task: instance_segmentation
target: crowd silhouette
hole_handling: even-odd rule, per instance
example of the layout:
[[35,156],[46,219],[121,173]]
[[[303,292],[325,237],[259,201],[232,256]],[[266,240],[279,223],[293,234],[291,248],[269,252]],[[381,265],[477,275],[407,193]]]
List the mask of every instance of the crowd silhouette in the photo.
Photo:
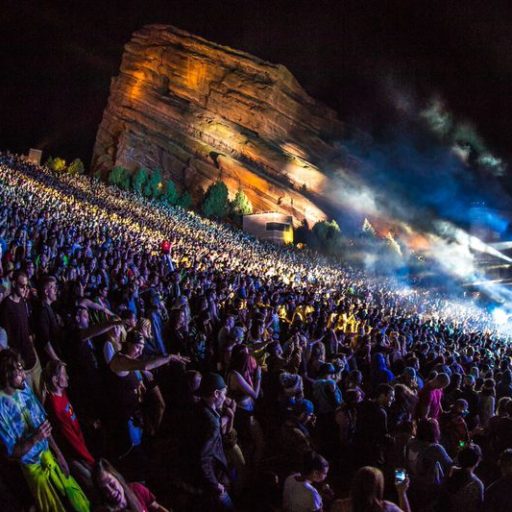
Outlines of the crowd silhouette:
[[453,302],[438,291],[405,286],[389,277],[373,276],[312,252],[261,242],[228,225],[217,223],[181,209],[159,204],[85,176],[59,174],[8,152],[0,155],[0,447],[0,508],[4,511],[124,510],[361,511],[512,511],[507,484],[512,481],[512,351],[507,338],[496,331],[491,316],[469,302]]

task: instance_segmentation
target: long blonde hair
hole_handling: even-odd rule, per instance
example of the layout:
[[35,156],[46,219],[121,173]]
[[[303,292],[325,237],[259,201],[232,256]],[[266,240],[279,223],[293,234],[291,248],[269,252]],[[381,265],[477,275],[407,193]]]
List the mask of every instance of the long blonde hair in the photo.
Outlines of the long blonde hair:
[[[99,483],[102,477],[106,473],[108,473],[118,480],[123,489],[127,503],[127,511],[134,512],[143,512],[143,508],[135,494],[129,486],[123,476],[112,466],[110,462],[103,458],[100,458],[97,462],[92,475],[92,479],[98,491],[100,496],[103,496]],[[105,505],[109,508],[102,508],[102,510],[116,510],[108,505]]]
[[138,321],[136,329],[137,330],[145,335],[146,332],[149,332],[149,336],[151,336],[151,321],[147,318],[140,318]]

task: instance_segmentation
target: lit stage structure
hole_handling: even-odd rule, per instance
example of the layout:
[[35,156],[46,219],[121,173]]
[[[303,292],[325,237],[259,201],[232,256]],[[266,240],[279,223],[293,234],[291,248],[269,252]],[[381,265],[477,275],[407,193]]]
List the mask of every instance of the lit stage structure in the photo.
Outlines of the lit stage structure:
[[243,230],[259,239],[281,244],[286,244],[293,243],[293,220],[292,216],[276,212],[262,212],[243,216]]
[[28,161],[36,165],[40,165],[41,163],[42,154],[42,150],[33,148],[30,148],[27,158]]

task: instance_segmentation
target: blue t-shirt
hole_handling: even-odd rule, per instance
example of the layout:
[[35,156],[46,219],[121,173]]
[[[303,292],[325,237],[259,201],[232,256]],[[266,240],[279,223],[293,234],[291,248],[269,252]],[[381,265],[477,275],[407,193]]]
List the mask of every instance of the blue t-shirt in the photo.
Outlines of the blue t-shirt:
[[[9,395],[0,390],[0,439],[4,445],[8,456],[12,456],[14,448],[18,442],[27,440],[31,438],[39,427],[46,419],[47,415],[41,404],[30,387],[25,382],[25,386],[23,390],[16,390],[13,395]],[[21,464],[36,464],[40,463],[40,455],[49,448],[48,440],[46,439],[37,443],[26,453],[21,457]]]

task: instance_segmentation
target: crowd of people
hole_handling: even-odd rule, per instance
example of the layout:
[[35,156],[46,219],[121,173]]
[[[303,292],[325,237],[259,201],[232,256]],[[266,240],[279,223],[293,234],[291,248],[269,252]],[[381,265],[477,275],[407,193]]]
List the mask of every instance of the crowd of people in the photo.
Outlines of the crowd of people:
[[260,242],[236,229],[179,209],[161,205],[83,176],[58,175],[8,152],[0,155],[0,447],[0,510],[80,511],[281,510],[285,512],[479,511],[494,512],[512,510],[512,497],[506,488],[512,480],[512,350],[507,339],[493,330],[490,317],[471,304],[456,304],[434,291],[406,288],[388,278],[372,276],[309,252]]

